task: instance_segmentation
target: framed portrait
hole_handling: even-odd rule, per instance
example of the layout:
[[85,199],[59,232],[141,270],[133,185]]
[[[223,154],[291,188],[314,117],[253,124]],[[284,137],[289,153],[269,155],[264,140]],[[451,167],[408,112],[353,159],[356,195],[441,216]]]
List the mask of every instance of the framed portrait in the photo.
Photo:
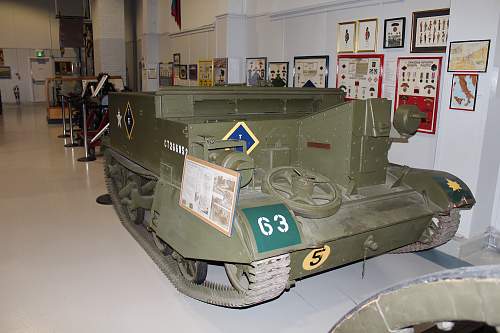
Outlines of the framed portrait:
[[187,65],[179,65],[179,78],[185,80],[187,79]]
[[411,53],[445,53],[446,51],[448,35],[450,8],[446,8],[442,9],[415,12],[413,13],[412,22],[412,28]]
[[212,60],[199,60],[198,63],[198,85],[201,86],[209,87],[213,86],[213,64]]
[[274,87],[288,87],[288,83],[289,63],[287,62],[269,62],[268,69],[268,77]]
[[342,22],[338,24],[337,41],[337,53],[354,53],[356,46],[356,29],[357,25],[355,21],[348,22]]
[[208,224],[227,236],[231,236],[232,227],[235,211],[235,207],[239,191],[239,173],[231,169],[227,169],[215,164],[197,158],[190,155],[185,155],[183,173],[179,201],[179,205]]
[[197,64],[189,64],[188,67],[188,76],[189,80],[194,80],[195,82],[198,78],[198,68]]
[[384,24],[384,31],[383,48],[404,48],[405,40],[405,35],[406,17],[400,17],[398,18],[385,19]]
[[448,63],[448,72],[487,72],[490,44],[490,40],[471,40],[469,41],[458,41],[450,42],[449,58]]
[[11,79],[11,67],[9,66],[0,66],[0,79]]
[[337,87],[346,93],[346,99],[350,100],[355,99],[365,99],[381,97],[382,89],[384,58],[384,54],[372,54],[368,55],[360,54],[355,55],[338,55],[337,62]]
[[258,58],[246,58],[246,82],[247,86],[258,86],[260,81],[266,80],[267,76],[267,57],[260,57]]
[[214,82],[214,86],[223,86],[228,84],[228,58],[214,58],[213,61]]
[[176,65],[180,65],[181,57],[180,53],[174,53],[173,56],[173,64]]
[[173,70],[173,64],[174,63],[171,62],[167,63],[159,63],[159,71],[158,69],[159,74],[158,79],[159,77],[159,86],[160,88],[170,86],[174,85],[173,84],[172,78]]
[[357,38],[356,37],[357,44],[357,52],[375,52],[377,48],[377,44],[378,36],[377,38],[378,30],[378,19],[366,19],[358,21]]
[[479,75],[477,74],[465,73],[463,74],[453,74],[451,93],[450,100],[450,109],[459,110],[471,111],[475,111],[476,98],[477,94],[478,79]]
[[325,55],[319,56],[302,56],[294,58],[294,87],[326,88],[328,87],[328,78],[329,56]]

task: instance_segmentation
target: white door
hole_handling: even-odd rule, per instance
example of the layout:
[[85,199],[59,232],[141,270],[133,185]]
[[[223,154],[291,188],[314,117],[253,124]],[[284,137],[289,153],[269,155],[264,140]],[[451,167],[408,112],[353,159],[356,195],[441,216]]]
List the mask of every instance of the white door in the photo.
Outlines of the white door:
[[52,73],[51,69],[50,58],[31,58],[30,61],[31,74],[32,82],[33,102],[46,102],[47,100],[45,86],[45,80],[50,77]]

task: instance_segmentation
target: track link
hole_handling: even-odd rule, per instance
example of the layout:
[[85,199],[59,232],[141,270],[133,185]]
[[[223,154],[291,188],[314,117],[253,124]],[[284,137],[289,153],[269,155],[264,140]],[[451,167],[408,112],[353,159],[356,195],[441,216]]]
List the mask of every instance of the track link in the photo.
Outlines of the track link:
[[439,221],[437,226],[430,227],[433,233],[432,235],[431,242],[425,243],[418,241],[414,243],[404,246],[393,251],[390,253],[405,253],[426,250],[442,245],[451,240],[456,233],[458,229],[460,221],[460,214],[459,209],[452,209],[448,215],[442,215],[437,217]]
[[179,291],[188,296],[207,303],[227,307],[238,308],[247,307],[274,299],[282,294],[288,286],[290,267],[290,255],[286,254],[257,261],[251,263],[248,272],[249,288],[244,291],[240,291],[229,285],[208,281],[201,284],[196,284],[185,279],[181,273],[177,261],[170,255],[165,255],[154,245],[153,236],[143,225],[137,225],[131,222],[118,194],[120,189],[117,188],[110,172],[110,163],[113,158],[106,150],[104,170],[106,185],[113,202],[114,207],[124,227],[136,240],[175,287]]

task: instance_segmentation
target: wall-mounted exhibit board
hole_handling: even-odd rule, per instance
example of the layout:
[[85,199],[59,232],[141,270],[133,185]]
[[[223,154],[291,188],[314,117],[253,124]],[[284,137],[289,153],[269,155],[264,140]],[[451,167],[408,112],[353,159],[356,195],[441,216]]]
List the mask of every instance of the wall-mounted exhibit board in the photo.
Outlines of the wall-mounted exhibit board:
[[325,55],[326,56],[302,56],[294,57],[294,82],[293,87],[328,88],[328,78],[329,56]]
[[396,88],[394,107],[395,105],[395,113],[399,105],[406,104],[412,104],[418,106],[420,110],[426,114],[426,118],[422,120],[418,132],[434,134],[436,130],[436,125],[438,106],[442,61],[442,57],[399,57],[397,63]]
[[382,91],[382,86],[384,59],[384,54],[372,54],[370,55],[339,55],[337,59],[337,87],[343,90],[346,94],[346,99],[363,99],[381,97]]

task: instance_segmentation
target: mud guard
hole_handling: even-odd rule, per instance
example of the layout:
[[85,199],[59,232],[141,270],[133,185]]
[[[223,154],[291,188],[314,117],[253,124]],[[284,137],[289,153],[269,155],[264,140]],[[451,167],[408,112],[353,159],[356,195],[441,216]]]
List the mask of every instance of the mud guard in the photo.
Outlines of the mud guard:
[[[470,209],[476,202],[474,197],[468,186],[459,178],[447,172],[422,169],[412,169],[403,177],[403,183],[415,189],[421,193],[441,209],[442,212],[449,212],[452,208],[465,209]],[[402,172],[403,166],[390,165],[390,171],[396,171],[395,174]]]

